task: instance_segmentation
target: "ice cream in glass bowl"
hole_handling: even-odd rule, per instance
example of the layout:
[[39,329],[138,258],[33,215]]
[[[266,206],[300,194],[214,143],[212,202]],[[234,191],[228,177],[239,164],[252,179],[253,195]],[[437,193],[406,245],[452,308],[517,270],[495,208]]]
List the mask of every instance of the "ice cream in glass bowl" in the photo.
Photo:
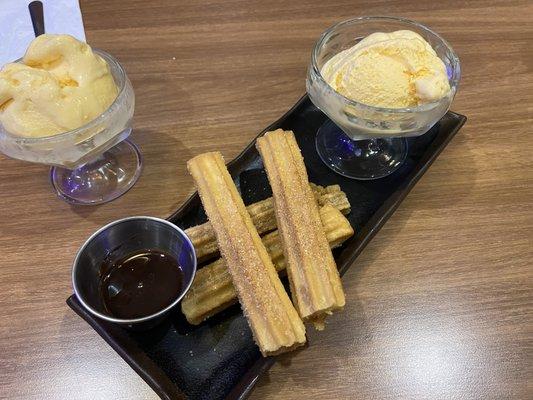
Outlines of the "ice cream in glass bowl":
[[0,151],[12,158],[51,165],[51,182],[59,197],[73,204],[99,204],[113,200],[131,188],[137,180],[141,171],[141,155],[136,146],[126,138],[130,135],[135,101],[133,89],[124,69],[118,61],[107,53],[96,49],[68,35],[51,35],[45,34],[34,39],[21,59],[5,65],[0,71]]
[[460,62],[450,45],[436,33],[416,22],[394,17],[361,17],[341,22],[331,27],[320,36],[313,50],[307,78],[307,92],[312,102],[330,118],[317,132],[316,139],[317,152],[326,165],[338,173],[350,178],[365,180],[385,177],[399,168],[405,159],[408,150],[406,137],[422,135],[441,119],[448,110],[457,90],[460,77]]

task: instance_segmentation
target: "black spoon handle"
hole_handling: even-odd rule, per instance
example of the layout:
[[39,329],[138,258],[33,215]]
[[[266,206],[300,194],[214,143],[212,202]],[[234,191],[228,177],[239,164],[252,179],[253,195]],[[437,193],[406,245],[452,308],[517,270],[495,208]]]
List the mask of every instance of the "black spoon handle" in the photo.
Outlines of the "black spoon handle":
[[32,1],[28,6],[32,22],[34,33],[36,37],[45,33],[44,19],[43,8],[43,3],[40,1]]

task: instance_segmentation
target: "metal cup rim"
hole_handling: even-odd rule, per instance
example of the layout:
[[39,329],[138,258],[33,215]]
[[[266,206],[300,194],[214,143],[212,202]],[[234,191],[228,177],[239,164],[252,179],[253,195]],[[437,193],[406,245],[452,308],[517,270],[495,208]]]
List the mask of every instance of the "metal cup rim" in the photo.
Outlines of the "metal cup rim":
[[[93,233],[83,244],[78,250],[73,263],[71,276],[74,293],[82,306],[93,315],[106,321],[123,325],[132,325],[154,320],[164,315],[178,304],[189,290],[194,279],[197,269],[197,258],[194,246],[186,233],[179,227],[167,220],[160,218],[148,216],[132,216],[113,221],[103,226]],[[179,296],[169,305],[163,309],[155,313],[142,317],[130,319],[115,318],[101,313],[90,306],[82,297],[75,278],[77,269],[79,264],[79,259],[90,242],[101,233],[115,225],[133,220],[144,220],[150,220],[167,225],[173,229],[189,244],[192,251],[193,259],[193,268],[192,277],[187,285],[181,292]]]

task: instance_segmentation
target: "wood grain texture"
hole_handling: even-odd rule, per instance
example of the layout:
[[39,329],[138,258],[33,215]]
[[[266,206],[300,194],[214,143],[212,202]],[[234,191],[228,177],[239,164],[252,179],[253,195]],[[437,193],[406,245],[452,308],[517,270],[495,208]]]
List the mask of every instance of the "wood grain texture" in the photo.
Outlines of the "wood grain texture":
[[533,99],[533,4],[528,1],[298,1],[128,1],[86,0],[81,3],[89,43],[115,55],[124,64],[133,83],[137,99],[133,137],[145,155],[145,169],[137,185],[123,197],[105,206],[86,208],[72,207],[55,198],[47,179],[48,168],[0,157],[0,268],[0,399],[156,399],[156,395],[92,329],[64,305],[71,291],[70,268],[76,250],[94,229],[116,218],[139,214],[166,217],[194,191],[185,167],[186,160],[202,151],[219,150],[230,160],[264,127],[285,112],[305,91],[304,79],[312,45],[321,32],[334,22],[358,15],[396,15],[418,20],[445,36],[462,58],[463,79],[453,109],[468,116],[468,122],[342,279],[348,299],[345,311],[332,317],[324,333],[309,333],[310,348],[283,358],[258,385],[252,399],[524,399],[532,397],[533,203],[532,139]]

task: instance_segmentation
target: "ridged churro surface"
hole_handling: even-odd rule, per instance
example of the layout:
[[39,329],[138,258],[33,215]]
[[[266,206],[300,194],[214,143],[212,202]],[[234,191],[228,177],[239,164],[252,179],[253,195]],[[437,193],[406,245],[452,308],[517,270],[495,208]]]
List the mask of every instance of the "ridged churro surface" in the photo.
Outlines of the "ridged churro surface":
[[220,153],[212,152],[199,155],[190,160],[187,166],[196,183],[200,197],[217,239],[219,249],[226,263],[242,308],[261,352],[265,356],[277,354],[292,349],[305,343],[305,327],[289,298],[238,192],[228,172]]
[[[197,271],[193,284],[181,302],[181,309],[189,322],[196,325],[237,302],[237,296],[225,262],[222,258],[216,260]],[[331,248],[337,247],[354,234],[354,232],[349,222],[340,211],[328,204],[319,209],[322,226]],[[262,237],[262,241],[277,271],[281,272],[285,269],[286,265],[282,247],[277,230]]]
[[258,139],[256,145],[261,155],[272,189],[277,223],[282,241],[293,300],[300,315],[305,320],[316,322],[319,328],[327,314],[344,306],[345,298],[339,274],[325,234],[322,228],[316,200],[310,187],[303,159],[293,133],[294,132],[278,130],[267,133]]
[[[209,222],[202,224],[184,230],[193,243],[199,261],[205,260],[214,257],[218,252],[218,247],[215,234]],[[273,200],[271,197],[247,206],[247,210],[257,230],[260,235],[276,229],[277,225],[275,215]],[[344,215],[350,213],[350,204],[345,193],[341,191],[339,185],[333,185],[325,187],[311,184],[312,188],[317,200],[320,205],[330,204],[341,211]]]

